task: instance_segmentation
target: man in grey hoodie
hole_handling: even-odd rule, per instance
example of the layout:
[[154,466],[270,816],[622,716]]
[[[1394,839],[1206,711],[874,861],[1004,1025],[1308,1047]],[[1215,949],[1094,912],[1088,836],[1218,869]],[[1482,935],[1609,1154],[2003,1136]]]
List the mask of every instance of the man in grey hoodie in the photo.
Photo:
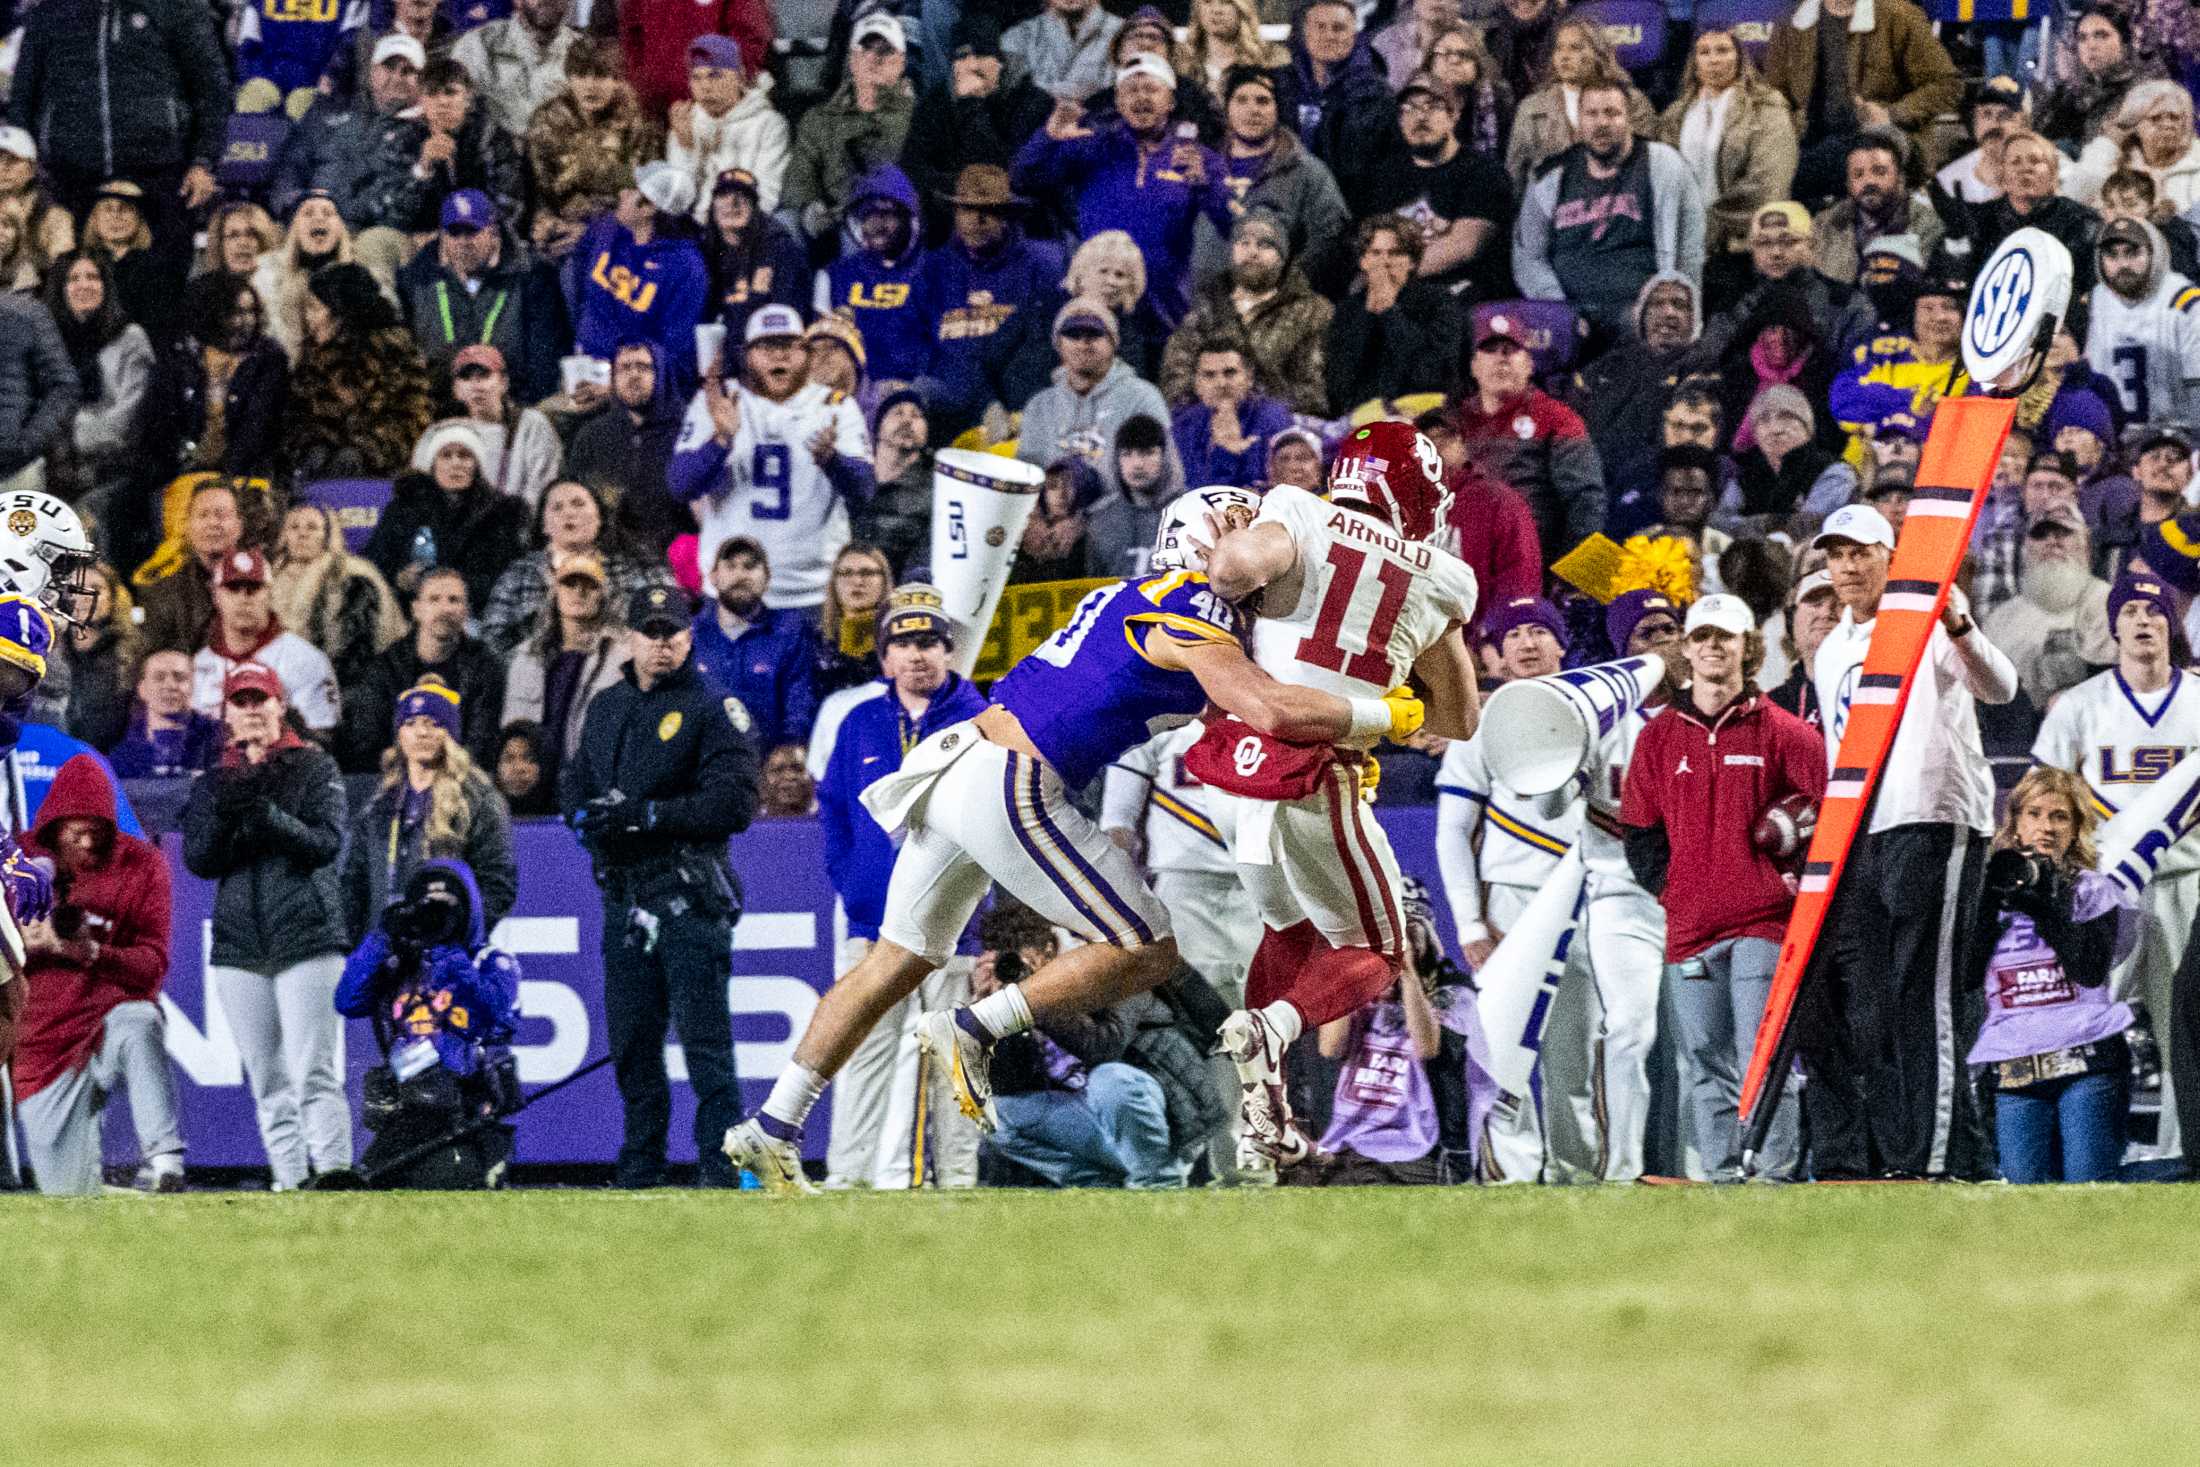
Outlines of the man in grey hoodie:
[[1529,185],[1515,225],[1514,274],[1523,297],[1569,301],[1587,320],[1615,336],[1626,330],[1628,308],[1651,275],[1669,269],[1700,282],[1705,254],[1705,204],[1690,168],[1672,147],[1633,136],[1627,116],[1628,94],[1624,83],[1585,85],[1579,99],[1581,141],[1557,155]]
[[[1054,320],[1053,336],[1060,364],[1053,375],[1054,384],[1034,395],[1023,410],[1016,456],[1043,469],[1067,455],[1094,465],[1111,494],[1121,489],[1113,450],[1117,433],[1126,420],[1140,413],[1166,425],[1169,414],[1158,387],[1140,378],[1117,357],[1119,326],[1114,312],[1096,298],[1079,296],[1062,305]],[[1169,478],[1181,484],[1182,470],[1173,444],[1163,445]]]

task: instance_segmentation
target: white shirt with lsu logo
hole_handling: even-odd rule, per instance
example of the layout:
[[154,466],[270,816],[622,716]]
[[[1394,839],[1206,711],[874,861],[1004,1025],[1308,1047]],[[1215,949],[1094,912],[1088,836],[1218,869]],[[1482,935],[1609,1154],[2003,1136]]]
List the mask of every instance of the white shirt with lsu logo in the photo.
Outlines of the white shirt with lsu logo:
[[[2086,782],[2103,819],[2123,808],[2171,770],[2189,751],[2200,747],[2200,678],[2173,668],[2168,685],[2152,693],[2137,693],[2114,667],[2064,692],[2048,712],[2031,752],[2038,764],[2074,771]],[[2200,834],[2189,833],[2164,854],[2159,870],[2165,874],[2200,870]]]
[[1279,681],[1316,688],[1343,697],[1380,696],[1403,683],[1413,664],[1453,623],[1470,621],[1478,599],[1475,575],[1463,562],[1431,543],[1405,540],[1373,516],[1326,502],[1304,489],[1280,484],[1266,492],[1255,523],[1279,523],[1292,537],[1299,556],[1293,571],[1261,592],[1251,648],[1255,662]]
[[[832,560],[851,537],[848,509],[808,447],[822,430],[831,429],[838,455],[868,464],[872,452],[861,412],[854,399],[817,383],[806,384],[784,402],[774,402],[737,383],[727,384],[739,401],[740,425],[720,476],[694,505],[698,513],[700,565],[709,569],[723,540],[739,535],[751,536],[763,547],[772,573],[764,602],[772,609],[821,605]],[[700,390],[691,401],[675,450],[683,452],[702,446],[716,431]]]

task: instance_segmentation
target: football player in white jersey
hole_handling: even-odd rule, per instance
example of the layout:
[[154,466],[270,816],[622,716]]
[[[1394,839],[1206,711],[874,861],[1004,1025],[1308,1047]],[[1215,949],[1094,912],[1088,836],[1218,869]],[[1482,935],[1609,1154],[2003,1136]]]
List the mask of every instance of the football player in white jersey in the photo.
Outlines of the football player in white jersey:
[[[1580,835],[1583,802],[1575,785],[1540,797],[1525,796],[1498,782],[1489,771],[1481,735],[1448,745],[1437,775],[1437,858],[1463,956],[1471,969],[1480,969]],[[1483,617],[1484,636],[1497,648],[1502,672],[1509,681],[1543,676],[1560,671],[1568,630],[1556,607],[1541,598],[1520,597],[1496,607]],[[1513,1119],[1489,1118],[1479,1149],[1485,1181],[1536,1181],[1544,1162],[1540,1117],[1533,1106],[1522,1105]]]
[[2191,422],[2200,409],[2200,287],[2169,267],[2166,241],[2151,223],[2122,217],[2102,226],[2096,248],[2100,283],[2091,291],[2086,352],[2091,368],[2113,380],[2129,422]]
[[698,520],[700,565],[710,566],[723,540],[743,534],[763,545],[772,574],[765,604],[773,609],[821,606],[832,560],[850,540],[848,505],[866,502],[876,490],[868,435],[859,405],[844,393],[807,381],[801,316],[790,307],[774,304],[755,311],[748,319],[740,380],[728,390],[718,369],[710,370],[688,409],[666,476],[673,495],[692,504]]
[[[1450,496],[1434,446],[1408,423],[1386,419],[1352,431],[1331,469],[1328,501],[1290,485],[1270,489],[1253,524],[1217,538],[1206,559],[1212,588],[1234,603],[1256,595],[1253,660],[1276,679],[1349,697],[1380,696],[1412,677],[1426,688],[1426,730],[1441,738],[1467,739],[1479,720],[1479,694],[1463,630],[1475,612],[1476,586],[1472,570],[1430,541],[1445,530]],[[1225,1023],[1221,1043],[1238,1068],[1245,1133],[1252,1146],[1282,1164],[1304,1158],[1312,1144],[1292,1122],[1282,1083],[1282,1054],[1300,1033],[1351,1013],[1385,992],[1404,966],[1405,934],[1399,899],[1400,877],[1387,837],[1360,796],[1362,760],[1350,753],[1286,745],[1228,719],[1211,719],[1191,761],[1194,774],[1246,800],[1238,809],[1232,849],[1267,928],[1248,979],[1246,1005]]]
[[[2171,651],[2174,598],[2165,583],[2150,576],[2128,574],[2117,581],[2109,597],[2110,620],[2119,653],[2116,666],[2062,693],[2051,706],[2031,752],[2037,763],[2076,772],[2090,789],[2097,812],[2105,821],[2200,745],[2200,679],[2176,667]],[[2200,908],[2200,836],[2189,833],[2166,851],[2139,904],[2139,938],[2111,979],[2117,996],[2145,1004],[2161,1051],[2163,1084],[2156,1152],[2164,1160],[2183,1154],[2170,1072],[2172,984]]]
[[1651,1093],[1646,1061],[1656,1038],[1667,929],[1663,905],[1637,882],[1626,859],[1623,828],[1618,818],[1629,763],[1642,728],[1664,706],[1668,689],[1687,675],[1681,656],[1682,612],[1664,593],[1639,589],[1619,595],[1606,609],[1606,626],[1612,643],[1624,656],[1660,655],[1667,661],[1668,680],[1643,706],[1627,712],[1594,746],[1580,773],[1585,807],[1581,838],[1586,871],[1586,898],[1574,952],[1587,958],[1570,966],[1544,1034],[1542,1049],[1547,1182],[1632,1181],[1641,1177]]
[[[1234,798],[1205,786],[1185,769],[1185,757],[1202,732],[1201,724],[1192,723],[1159,735],[1120,757],[1104,774],[1100,828],[1149,873],[1154,892],[1171,914],[1182,958],[1234,1008],[1243,1005],[1245,978],[1263,931],[1259,912],[1239,879],[1226,833],[1234,823]],[[1272,1170],[1258,1177],[1240,1176],[1235,1124],[1220,1129],[1208,1156],[1217,1177],[1225,1181],[1273,1180]],[[1220,1084],[1234,1084],[1234,1074],[1220,1058]]]

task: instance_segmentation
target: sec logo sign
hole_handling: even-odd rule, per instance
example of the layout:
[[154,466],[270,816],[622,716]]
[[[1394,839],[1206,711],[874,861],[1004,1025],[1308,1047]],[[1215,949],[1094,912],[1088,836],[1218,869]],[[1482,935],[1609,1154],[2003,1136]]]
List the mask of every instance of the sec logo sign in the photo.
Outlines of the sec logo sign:
[[2030,369],[2044,345],[2041,334],[2043,324],[2062,320],[2069,306],[2073,269],[2069,252],[2057,239],[2034,227],[2017,230],[1996,250],[1979,273],[1966,313],[1962,336],[1963,362],[1974,383],[1984,388],[2015,392],[2024,384],[2015,379],[2015,369]]
[[1987,355],[1998,353],[2013,340],[2024,321],[2036,283],[2036,267],[2029,249],[2020,248],[2004,253],[1975,287],[1967,325],[1967,340],[1975,351]]

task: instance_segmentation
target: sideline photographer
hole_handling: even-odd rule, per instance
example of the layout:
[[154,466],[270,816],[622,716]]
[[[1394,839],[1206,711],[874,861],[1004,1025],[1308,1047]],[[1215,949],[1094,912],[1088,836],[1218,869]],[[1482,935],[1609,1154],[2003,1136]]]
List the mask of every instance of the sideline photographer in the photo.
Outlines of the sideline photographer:
[[591,858],[604,903],[602,936],[608,1039],[625,1116],[615,1184],[624,1188],[662,1185],[672,1104],[663,1051],[669,1023],[679,1033],[696,1102],[694,1133],[702,1183],[734,1187],[739,1179],[719,1147],[740,1112],[727,993],[731,972],[731,934],[743,901],[727,857],[727,840],[748,827],[757,807],[758,760],[746,707],[705,678],[695,666],[686,602],[681,593],[659,586],[636,593],[628,609],[628,667],[590,704],[578,747],[560,773],[561,808]]
[[[407,881],[402,898],[386,910],[380,924],[348,958],[334,1000],[339,1015],[371,1018],[385,1059],[364,1077],[364,1120],[374,1135],[362,1161],[373,1186],[444,1190],[500,1188],[512,1148],[513,1129],[505,1124],[467,1125],[519,1109],[517,1073],[508,1045],[513,1033],[520,970],[512,956],[487,945],[481,899],[471,870],[460,860],[435,860],[422,864]],[[401,1167],[392,1164],[405,1153],[448,1134],[452,1141]]]

